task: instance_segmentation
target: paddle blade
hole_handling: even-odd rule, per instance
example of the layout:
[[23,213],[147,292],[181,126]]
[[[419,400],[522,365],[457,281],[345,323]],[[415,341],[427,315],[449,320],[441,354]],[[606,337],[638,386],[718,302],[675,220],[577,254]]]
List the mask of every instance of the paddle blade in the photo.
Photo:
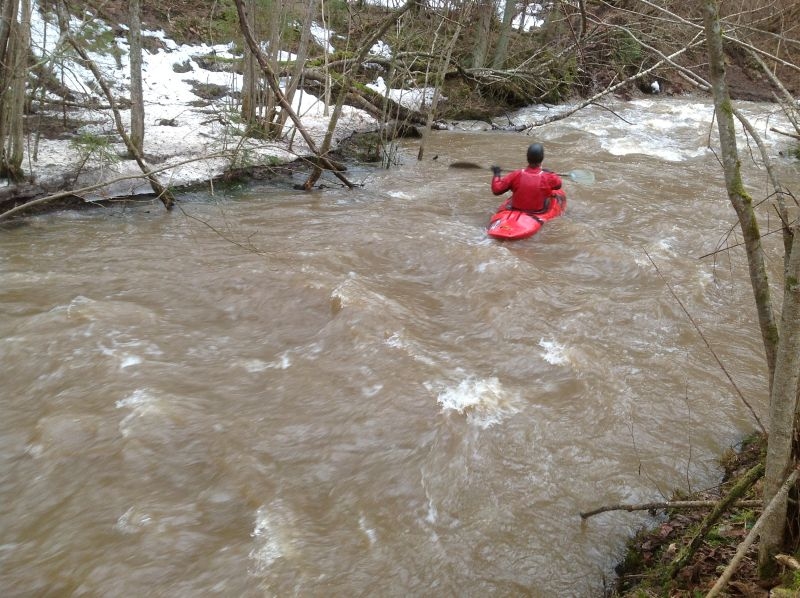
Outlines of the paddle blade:
[[579,169],[570,171],[564,175],[571,180],[578,183],[583,184],[591,184],[595,182],[595,176],[593,172],[589,170],[581,170]]
[[467,169],[479,169],[490,170],[484,166],[475,163],[463,161],[456,161],[449,165],[450,168]]

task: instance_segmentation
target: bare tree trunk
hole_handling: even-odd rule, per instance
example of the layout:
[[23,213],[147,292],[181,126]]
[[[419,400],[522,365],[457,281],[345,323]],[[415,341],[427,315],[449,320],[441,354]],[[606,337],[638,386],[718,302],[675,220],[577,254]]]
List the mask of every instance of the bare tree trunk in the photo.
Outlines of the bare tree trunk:
[[[129,0],[129,38],[130,54],[129,59],[131,83],[130,89],[131,109],[131,144],[141,155],[144,151],[144,106],[142,82],[142,50],[141,27],[141,5],[140,0]],[[130,157],[134,156],[129,152]]]
[[459,21],[456,30],[447,47],[445,54],[441,59],[434,84],[434,92],[432,102],[428,112],[425,129],[419,147],[417,159],[422,160],[424,153],[426,140],[430,133],[436,110],[437,110],[441,87],[444,81],[444,77],[452,56],[453,49],[460,35],[462,29],[462,25]]
[[[279,63],[280,49],[282,45],[282,34],[281,27],[284,17],[284,2],[280,0],[272,0],[272,8],[269,12],[268,27],[268,47],[267,58],[274,73],[279,72]],[[262,94],[259,99],[263,107],[263,121],[266,135],[272,139],[280,138],[282,134],[281,120],[278,116],[278,105],[275,97],[272,93]]]
[[[285,93],[288,102],[292,104],[294,100],[294,96],[302,78],[311,37],[311,24],[313,19],[314,9],[317,0],[308,0],[306,6],[302,24],[301,35],[296,56],[295,64]],[[281,131],[285,125],[288,115],[285,111],[281,111],[278,123]]]
[[512,22],[515,12],[516,6],[516,2],[512,0],[506,0],[504,8],[502,23],[492,65],[492,69],[502,69],[506,59]]
[[[785,475],[797,463],[797,455],[792,453],[793,441],[800,426],[800,414],[797,409],[798,382],[800,378],[800,226],[796,222],[792,228],[793,243],[784,278],[784,298],[776,364],[770,401],[770,433],[767,452],[767,476]],[[788,497],[784,496],[765,522],[759,546],[759,569],[761,577],[771,577],[777,568],[773,557],[783,546],[788,528],[787,516],[788,508]],[[774,498],[780,488],[780,480],[765,478],[764,496],[765,504]]]
[[23,126],[24,118],[25,90],[28,71],[30,36],[31,0],[20,0],[19,5],[21,12],[18,19],[11,22],[9,36],[9,50],[7,57],[10,68],[8,75],[8,96],[6,110],[7,117],[6,126],[7,136],[4,140],[3,151],[3,161],[0,165],[0,174],[16,182],[21,181],[24,177],[22,166],[24,155],[24,130]]
[[13,72],[9,60],[13,55],[13,47],[11,34],[12,28],[16,26],[18,0],[3,0],[0,9],[0,176],[7,177],[7,154],[6,147],[9,136],[11,96],[10,98],[10,86]]
[[[798,369],[800,364],[798,322],[800,315],[800,262],[794,254],[786,270],[786,286],[780,334],[774,315],[760,234],[751,198],[744,190],[735,136],[734,113],[726,81],[722,36],[716,0],[704,0],[703,11],[710,69],[710,76],[715,105],[726,185],[729,199],[736,212],[744,238],[750,274],[768,366],[770,391],[769,433],[763,494],[764,504],[768,505],[778,493],[792,466],[792,445],[795,427]],[[759,569],[762,576],[770,576],[775,565],[772,557],[782,547],[787,523],[787,500],[784,496],[772,508],[764,523],[759,548]],[[800,244],[795,236],[794,248]]]
[[18,0],[2,0],[0,3],[0,64],[6,64],[7,45],[10,33],[12,23],[16,20]]
[[[372,34],[355,54],[351,64],[360,65],[364,60],[371,48],[400,17],[414,7],[419,0],[408,0],[403,6],[386,17],[381,24],[376,27]],[[349,69],[346,69],[342,77],[341,87],[335,108],[330,118],[326,134],[321,147],[321,151],[324,155],[329,151],[334,131],[346,96],[351,86],[351,78]],[[304,185],[305,189],[310,189],[322,173],[317,164]]]
[[745,189],[741,174],[741,166],[736,142],[733,109],[726,80],[725,59],[716,0],[704,0],[704,15],[708,53],[710,62],[710,74],[720,141],[722,160],[728,197],[737,215],[745,243],[751,282],[755,298],[770,380],[773,376],[778,339],[778,330],[771,300],[765,257],[752,199]]
[[486,64],[491,26],[491,21],[493,16],[494,6],[493,0],[480,0],[473,6],[477,13],[474,33],[475,39],[472,56],[472,64],[473,68],[483,68]]
[[[256,125],[257,117],[258,95],[257,91],[260,74],[255,56],[253,52],[248,45],[245,45],[244,51],[243,72],[243,83],[241,112],[243,120],[247,125],[252,126]],[[248,24],[254,32],[255,30],[255,0],[247,0],[247,6]]]

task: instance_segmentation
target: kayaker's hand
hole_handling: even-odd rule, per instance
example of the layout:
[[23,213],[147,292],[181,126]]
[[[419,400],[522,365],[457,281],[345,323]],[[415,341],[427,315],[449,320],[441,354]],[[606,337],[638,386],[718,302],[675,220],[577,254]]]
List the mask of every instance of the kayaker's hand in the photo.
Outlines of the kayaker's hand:
[[501,168],[498,166],[492,166],[491,169],[494,177],[499,177],[501,176]]

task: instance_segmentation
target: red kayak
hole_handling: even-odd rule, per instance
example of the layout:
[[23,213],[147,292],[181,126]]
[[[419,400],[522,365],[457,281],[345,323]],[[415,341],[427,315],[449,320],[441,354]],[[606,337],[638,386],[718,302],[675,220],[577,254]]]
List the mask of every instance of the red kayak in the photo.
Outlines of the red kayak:
[[538,232],[544,223],[563,214],[566,209],[566,195],[560,190],[551,195],[549,207],[545,211],[535,213],[518,210],[511,210],[507,209],[508,202],[504,202],[490,220],[487,232],[489,236],[499,239],[512,240],[529,237]]

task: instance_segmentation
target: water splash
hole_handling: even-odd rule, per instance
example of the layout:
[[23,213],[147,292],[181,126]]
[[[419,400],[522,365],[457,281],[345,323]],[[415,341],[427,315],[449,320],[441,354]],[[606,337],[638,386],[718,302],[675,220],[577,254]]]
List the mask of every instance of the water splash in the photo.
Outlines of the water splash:
[[123,437],[128,437],[132,431],[134,424],[140,418],[155,415],[160,415],[162,411],[157,398],[146,389],[137,389],[125,398],[116,402],[115,406],[118,408],[127,408],[131,410],[129,414],[125,416],[119,424],[119,429]]
[[541,339],[538,344],[545,351],[542,355],[543,359],[548,363],[552,365],[562,365],[566,364],[570,361],[567,356],[565,347],[556,341]]
[[132,506],[122,515],[118,519],[114,527],[115,530],[124,534],[133,534],[152,523],[152,518],[147,514]]
[[437,400],[442,406],[444,410],[453,410],[466,415],[468,422],[484,429],[501,422],[505,418],[518,412],[518,408],[514,406],[512,399],[496,377],[484,379],[467,378],[454,387],[447,388],[439,394]]
[[259,575],[263,574],[268,571],[272,564],[278,559],[284,555],[278,540],[277,523],[267,507],[263,506],[257,510],[255,527],[251,535],[254,539],[255,544],[248,555],[254,562],[254,569],[252,573]]
[[374,529],[367,524],[367,520],[363,513],[359,516],[359,527],[366,536],[369,541],[370,545],[374,544],[377,540],[377,535]]

